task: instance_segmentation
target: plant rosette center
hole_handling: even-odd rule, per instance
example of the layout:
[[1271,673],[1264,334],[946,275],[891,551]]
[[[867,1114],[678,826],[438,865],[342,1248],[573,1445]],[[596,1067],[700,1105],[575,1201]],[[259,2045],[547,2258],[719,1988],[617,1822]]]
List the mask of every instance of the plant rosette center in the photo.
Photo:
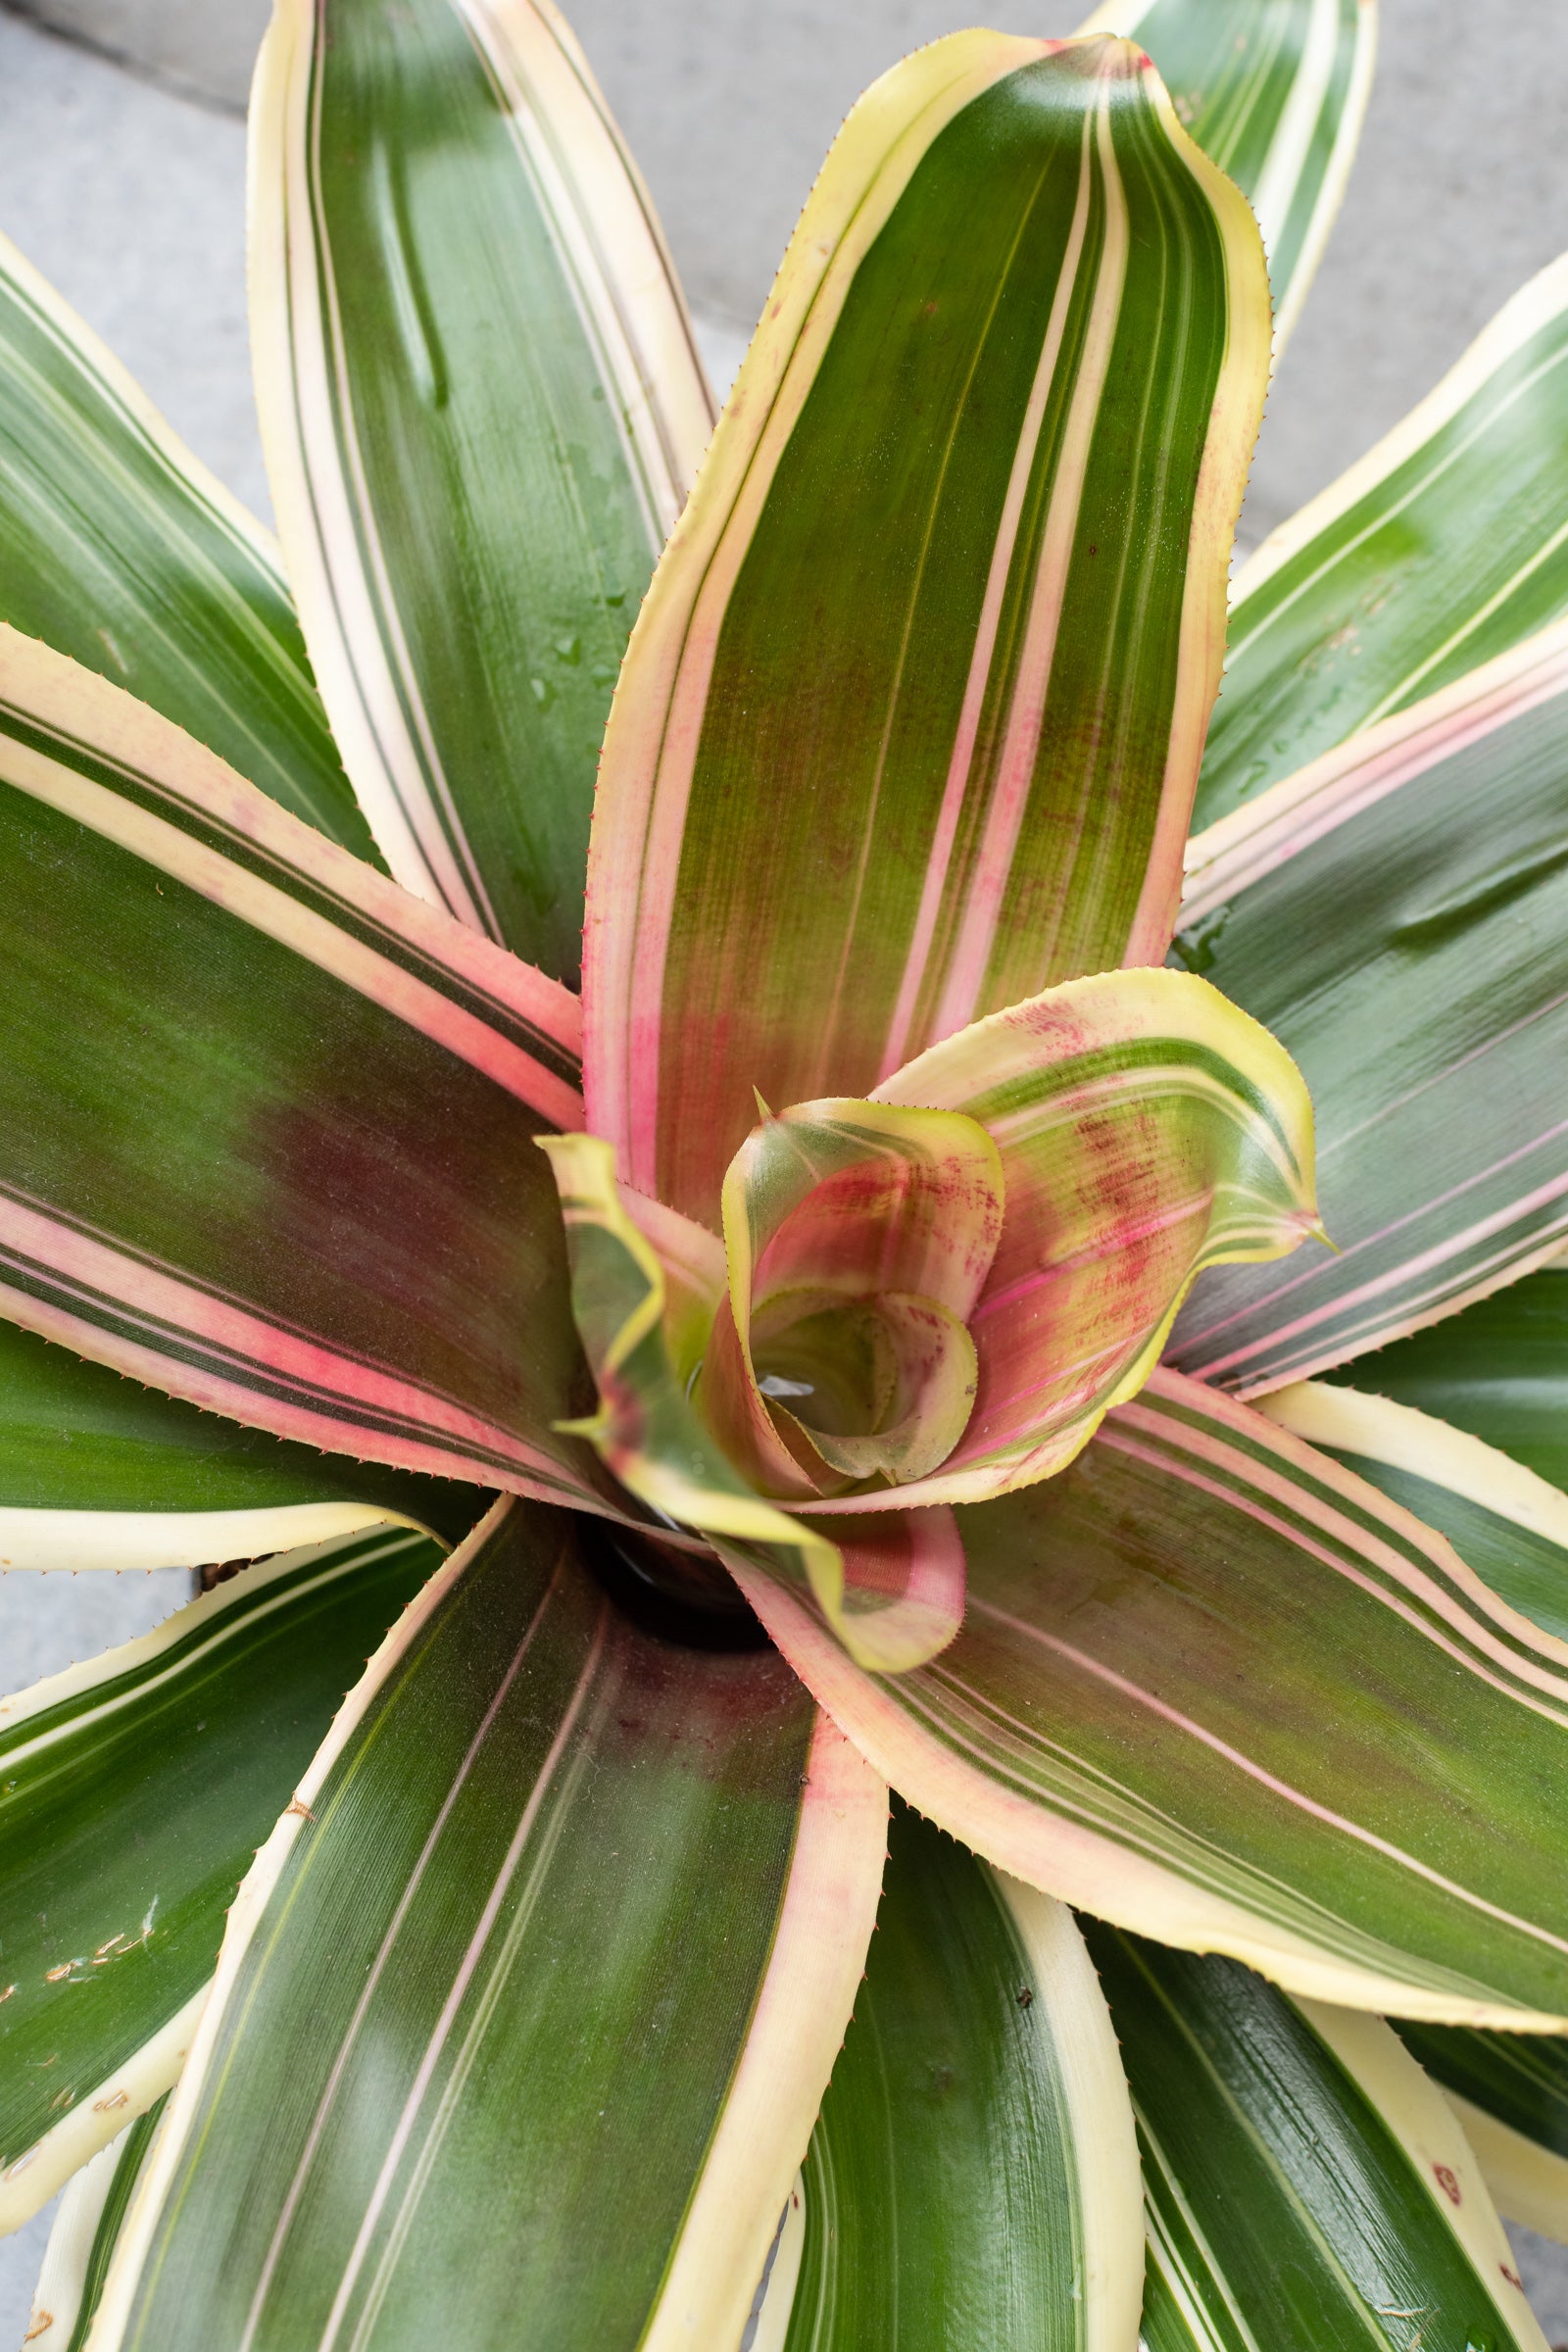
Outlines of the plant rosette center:
[[825,1098],[763,1113],[729,1160],[715,1204],[720,1232],[623,1184],[611,1143],[587,1134],[544,1138],[564,1213],[574,1316],[598,1392],[599,1411],[575,1425],[625,1491],[679,1541],[705,1540],[742,1582],[750,1571],[803,1583],[859,1662],[885,1669],[918,1663],[951,1639],[962,1616],[965,1560],[956,1506],[987,1500],[1065,1468],[1105,1414],[1147,1380],[1187,1289],[1207,1263],[1281,1255],[1315,1228],[1310,1107],[1298,1071],[1271,1036],[1196,976],[1143,969],[1070,982],[946,1039],[883,1084],[876,1099]]
[[950,1458],[973,1416],[980,1355],[969,1325],[997,1253],[1004,1218],[1005,1183],[998,1148],[979,1122],[961,1113],[839,1100],[800,1105],[756,1126],[728,1168],[721,1197],[727,1281],[693,1396],[709,1430],[760,1493],[796,1503],[910,1485],[933,1474]]

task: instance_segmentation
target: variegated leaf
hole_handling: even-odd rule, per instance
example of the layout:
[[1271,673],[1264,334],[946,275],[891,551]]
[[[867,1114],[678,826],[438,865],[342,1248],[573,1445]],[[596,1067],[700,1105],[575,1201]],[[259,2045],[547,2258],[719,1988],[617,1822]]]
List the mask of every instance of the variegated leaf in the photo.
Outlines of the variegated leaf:
[[167,2105],[167,2092],[75,2174],[65,2191],[49,2237],[24,2342],[38,2345],[42,2352],[84,2352],[109,2265]]
[[1225,565],[1266,378],[1269,321],[1262,253],[1243,201],[1181,130],[1159,79],[1131,46],[1104,39],[1061,45],[972,32],[932,44],[883,77],[853,111],[814,188],[694,492],[646,599],[621,676],[600,771],[585,956],[589,1119],[638,1190],[711,1222],[724,1168],[752,1123],[754,1087],[774,1104],[867,1093],[930,1042],[1065,977],[1161,956],[1174,911],[1177,864],[1221,653]]
[[8,970],[8,1049],[0,1084],[0,1313],[136,1378],[286,1438],[475,1483],[594,1498],[600,1474],[588,1449],[551,1430],[583,1394],[554,1192],[531,1138],[552,1123],[578,1124],[574,1047],[578,1005],[564,990],[314,835],[167,722],[96,677],[10,631],[0,635],[0,937]]
[[526,2311],[529,2329],[561,2352],[654,2352],[737,2342],[849,2015],[874,1919],[886,1839],[886,1790],[765,1649],[718,1656],[655,1642],[616,1614],[579,1557],[581,1519],[504,1499],[378,1651],[240,1893],[201,2034],[104,2294],[94,2352],[245,2343],[263,2352],[314,2343],[370,2351],[503,2340]]
[[475,1524],[487,1501],[481,1490],[287,1443],[153,1391],[14,1324],[0,1322],[0,1570],[190,1568],[255,1557],[393,1517],[422,1527],[455,1544]]
[[[1568,1639],[1568,1496],[1530,1469],[1478,1439],[1405,1404],[1345,1386],[1304,1383],[1274,1393],[1262,1405],[1270,1418],[1340,1460],[1448,1539],[1495,1593],[1548,1632]],[[1398,2031],[1454,2100],[1494,2197],[1507,2217],[1556,2236],[1568,2235],[1568,2044],[1542,2036],[1405,2023]],[[1440,1329],[1462,1338],[1463,1318]],[[1382,1359],[1371,1359],[1366,1372],[1375,1380]]]
[[0,619],[104,675],[186,729],[282,806],[361,858],[375,858],[371,838],[342,768],[305,656],[299,626],[271,539],[179,441],[111,354],[9,243],[0,237]]
[[1224,686],[1212,721],[1198,791],[1195,824],[1206,827],[1367,727],[1454,683],[1558,618],[1568,606],[1568,264],[1565,258],[1539,274],[1514,297],[1424,402],[1343,476],[1272,534],[1236,575]]
[[[1105,2002],[1070,1913],[1034,1890],[996,1874],[903,1807],[894,1812],[887,1878],[865,1977],[803,2171],[801,2242],[788,2326],[774,2325],[783,2352],[1129,2352],[1136,2335],[1143,2264],[1142,2194],[1133,2121]],[[759,2343],[785,2298],[782,2278],[763,2302]]]
[[138,1640],[0,1703],[0,2230],[14,2229],[44,2205],[68,2177],[173,2081],[190,2042],[217,1958],[226,1905],[370,1650],[441,1560],[438,1546],[404,1528],[388,1527],[280,1556],[220,1585]]
[[1314,1199],[1312,1108],[1298,1072],[1274,1039],[1192,975],[1149,970],[1075,981],[939,1044],[878,1090],[879,1098],[961,1111],[985,1128],[998,1147],[1006,1197],[1001,1239],[972,1318],[980,1383],[972,1421],[943,1468],[908,1490],[905,1500],[976,1501],[1054,1473],[1081,1448],[1108,1406],[1135,1394],[1151,1372],[1188,1288],[1203,1266],[1282,1257],[1319,1228]]
[[1137,40],[1148,50],[1171,92],[1178,115],[1200,145],[1238,184],[1257,218],[1268,260],[1275,314],[1275,360],[1294,329],[1344,195],[1370,92],[1376,41],[1376,0],[1103,0],[1080,31],[1109,31]]
[[1513,2222],[1568,2243],[1568,2046],[1560,2038],[1403,2022],[1398,2027],[1399,2035],[1449,2097],[1498,2210]]
[[1146,2352],[1316,2352],[1352,2345],[1411,2352],[1546,2352],[1475,2161],[1447,2105],[1383,2022],[1309,2000],[1292,2001],[1232,1961],[1175,1953],[1096,1924],[1086,1924],[1128,2075],[1144,2162],[1149,2256],[1142,2339]]
[[1187,1371],[1251,1395],[1367,1352],[1516,1279],[1561,1248],[1568,1226],[1568,1133],[1556,1074],[1568,1047],[1568,860],[1560,781],[1568,745],[1568,623],[1560,623],[1403,713],[1380,722],[1194,840],[1178,950],[1278,1037],[1298,1062],[1315,1103],[1320,1210],[1338,1254],[1309,1243],[1287,1271],[1222,1270],[1203,1278],[1177,1327],[1169,1357]]
[[415,0],[393,11],[337,0],[280,0],[263,52],[252,110],[252,302],[264,441],[285,550],[321,687],[351,776],[394,874],[410,888],[569,982],[577,975],[589,813],[601,733],[628,629],[712,426],[710,399],[652,209],[578,47],[550,0]]
[[1568,1799],[1568,1644],[1538,1629],[1490,1592],[1446,1542],[1353,1474],[1234,1400],[1161,1370],[1134,1402],[1116,1408],[1076,1463],[1050,1482],[956,1513],[969,1566],[964,1629],[932,1664],[897,1678],[859,1673],[798,1596],[735,1567],[754,1608],[821,1702],[912,1804],[1004,1868],[1096,1914],[1180,1946],[1227,1951],[1302,1993],[1426,2019],[1560,2031],[1568,2013],[1568,1893],[1555,1864],[1558,1814]]
[[1568,1494],[1491,1446],[1408,1405],[1348,1386],[1306,1382],[1276,1392],[1260,1403],[1268,1418],[1349,1467],[1450,1542],[1473,1570],[1511,1606],[1560,1640],[1568,1641]]
[[1568,1490],[1568,1271],[1558,1262],[1514,1282],[1441,1322],[1360,1359],[1337,1377],[1421,1410],[1468,1432],[1515,1458],[1559,1489]]

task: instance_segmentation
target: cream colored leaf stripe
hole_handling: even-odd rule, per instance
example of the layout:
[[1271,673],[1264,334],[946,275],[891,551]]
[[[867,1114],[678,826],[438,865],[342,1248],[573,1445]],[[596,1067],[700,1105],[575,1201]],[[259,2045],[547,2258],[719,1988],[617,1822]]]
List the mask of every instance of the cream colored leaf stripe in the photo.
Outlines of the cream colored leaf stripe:
[[612,118],[577,39],[552,0],[454,0],[495,89],[607,386],[614,392],[629,475],[638,490],[650,551],[657,559],[678,515],[713,428],[714,409],[670,257],[642,178]]
[[1547,2352],[1545,2340],[1521,2285],[1513,2254],[1488,2189],[1489,2185],[1453,2105],[1383,2021],[1308,1998],[1298,1998],[1296,2004],[1405,2151],[1413,2174],[1446,2227],[1457,2240],[1523,2352]]
[[1568,621],[1553,624],[1416,705],[1368,727],[1193,837],[1187,851],[1182,918],[1185,925],[1200,924],[1246,889],[1352,817],[1494,731],[1568,691]]
[[[1132,1788],[1120,1788],[1063,1747],[1048,1755],[1031,1735],[959,1681],[950,1654],[896,1687],[856,1672],[804,1601],[732,1562],[752,1606],[811,1690],[882,1772],[928,1815],[1000,1865],[1097,1914],[1188,1949],[1228,1951],[1298,1993],[1399,2015],[1536,2031],[1560,2031],[1562,2021],[1501,2000],[1456,1970],[1399,1953],[1281,1881],[1154,1815]],[[1279,1431],[1273,1455],[1257,1442],[1263,1424],[1250,1409],[1170,1372],[1157,1371],[1144,1396],[1103,1425],[1098,1444],[1138,1457],[1283,1535],[1310,1557],[1389,1608],[1405,1626],[1501,1695],[1568,1729],[1568,1645],[1537,1628],[1490,1592],[1442,1539],[1349,1473]],[[1294,1811],[1400,1869],[1481,1918],[1565,1953],[1568,1941],[1456,1882],[1374,1831],[1327,1806],[1103,1662],[970,1594],[969,1606],[1024,1642],[1037,1642],[1179,1740],[1193,1739]]]
[[[635,908],[635,920],[591,924],[588,951],[601,1035],[596,1046],[594,1126],[617,1142],[624,1174],[643,1191],[655,1190],[660,1061],[642,1006],[662,998],[696,759],[724,617],[782,458],[808,400],[860,266],[942,130],[995,83],[1049,53],[1056,45],[976,33],[954,36],[911,59],[860,101],[829,157],[787,256],[700,479],[644,606],[634,640],[640,700],[612,714],[606,752],[618,821],[596,842],[593,904]],[[1021,833],[1063,615],[1067,569],[1127,275],[1129,217],[1111,130],[1114,82],[1127,72],[1126,53],[1111,49],[1085,122],[1077,196],[1064,258],[1001,512],[940,812],[880,1066],[889,1074],[905,1059],[920,996],[934,985],[939,938],[944,939],[937,1032],[966,1023],[978,1002]],[[1246,403],[1233,397],[1252,363],[1244,321],[1233,321],[1194,512],[1160,821],[1126,953],[1130,962],[1162,954],[1172,911],[1170,884],[1223,647],[1213,548],[1230,533]],[[1059,462],[1055,467],[979,852],[958,904],[950,904],[960,825],[972,794],[981,717],[999,655],[999,627],[1050,399],[1064,361],[1068,315],[1084,305]],[[1179,156],[1203,186],[1227,236],[1242,234],[1236,193],[1185,135],[1154,74],[1145,71],[1142,93]],[[657,742],[640,733],[658,711]]]
[[[819,1720],[771,1957],[725,2106],[642,2344],[645,2352],[737,2337],[784,2198],[802,2156],[871,1933],[886,1833],[886,1790],[839,1734]],[[613,1702],[613,1679],[603,1676],[612,1616],[608,1600],[532,1788],[518,1791],[518,1821],[414,2077],[315,2352],[343,2352],[350,2300],[359,2297],[353,2343],[363,2344],[381,2306],[397,2258],[533,1907],[529,1887],[553,1843],[551,1823],[587,1766],[587,1749],[568,1755],[575,1727]],[[417,1645],[432,1615],[513,1508],[503,1497],[384,1640],[237,1895],[220,1959],[214,1997],[106,2289],[94,2341],[100,2352],[121,2343],[142,2264],[200,2110],[213,2056],[252,1945],[299,1835],[381,1690]],[[308,2132],[234,2352],[254,2352],[272,2278],[379,1981],[395,1963],[397,1938],[497,1715],[561,1590],[561,1570],[546,1589],[443,1800],[381,1940]],[[371,2238],[391,2219],[368,2280]],[[802,2065],[802,2045],[819,2045],[820,2066]],[[429,2099],[439,2067],[450,2070],[439,2098]]]
[[[1568,311],[1568,261],[1567,255],[1539,272],[1497,314],[1434,390],[1344,474],[1272,532],[1235,575],[1231,660],[1239,660],[1298,600],[1310,594],[1329,571],[1435,488],[1492,433],[1508,409],[1538,393],[1542,383],[1568,363],[1568,344],[1551,350],[1510,388],[1499,406],[1486,406],[1463,435],[1432,454],[1395,502],[1379,505],[1360,533],[1347,540],[1331,536],[1338,521],[1438,438],[1527,347]],[[1416,689],[1425,673],[1446,660],[1561,546],[1568,531],[1568,520],[1548,533],[1528,561],[1452,635],[1389,691],[1373,719]],[[1288,597],[1251,621],[1248,603],[1275,574],[1319,539],[1326,541],[1321,561],[1296,583]]]
[[1568,1495],[1520,1462],[1478,1438],[1415,1408],[1375,1394],[1317,1381],[1306,1381],[1273,1392],[1254,1405],[1265,1417],[1311,1446],[1363,1456],[1432,1483],[1555,1544],[1568,1554]]
[[[318,0],[278,0],[258,65],[251,109],[250,286],[260,412],[269,474],[316,668],[358,795],[392,872],[405,887],[495,940],[501,931],[447,777],[401,621],[354,423],[342,302],[320,202],[321,88]],[[706,443],[712,414],[689,325],[644,193],[615,136],[581,54],[555,10],[518,0],[452,0],[507,117],[519,164],[527,172],[621,424],[631,478],[639,487],[651,554],[657,556]]]
[[[1200,0],[1190,14],[1210,19],[1216,49],[1227,31],[1246,59],[1221,109],[1208,96],[1206,87],[1188,93],[1161,53],[1154,62],[1170,72],[1179,109],[1218,167],[1236,176],[1238,148],[1260,109],[1273,112],[1274,125],[1262,164],[1242,187],[1257,219],[1270,264],[1276,312],[1274,345],[1277,360],[1295,328],[1344,196],[1370,95],[1376,53],[1376,0],[1302,0],[1296,8],[1245,11]],[[1157,38],[1161,0],[1105,0],[1079,28],[1081,34],[1110,31],[1129,38]],[[1204,85],[1239,72],[1234,57],[1209,57]],[[1286,54],[1288,40],[1305,19],[1293,66]],[[1287,73],[1290,83],[1280,104],[1277,88]]]
[[174,878],[338,979],[485,1074],[554,1124],[579,1126],[580,1004],[568,990],[423,905],[281,808],[169,721],[95,674],[0,623],[0,780],[59,810]]
[[[290,592],[275,539],[172,429],[126,368],[6,235],[0,235],[0,274],[8,298],[75,368],[90,377],[97,394],[180,483],[253,564],[261,566],[285,601]],[[304,681],[267,630],[256,630],[255,656]],[[201,572],[209,593],[230,601],[230,591],[219,569],[206,564]],[[54,405],[46,384],[29,374],[34,399]],[[163,513],[148,505],[148,523],[163,524]],[[134,483],[124,479],[124,489],[134,497]],[[231,609],[242,612],[242,602],[234,598]],[[7,368],[18,364],[7,352]]]
[[361,1454],[368,1433],[377,1440],[377,1456],[416,1470],[500,1487],[602,1512],[606,1503],[567,1472],[560,1457],[474,1414],[453,1396],[323,1344],[318,1337],[240,1305],[224,1292],[193,1283],[177,1270],[131,1251],[119,1238],[95,1233],[6,1188],[0,1188],[0,1315],[168,1393],[175,1364],[180,1395],[198,1405],[326,1450]]
[[[66,1755],[83,1735],[105,1727],[188,1672],[193,1642],[209,1660],[229,1644],[247,1642],[258,1626],[377,1562],[420,1544],[422,1537],[394,1527],[383,1510],[372,1521],[386,1529],[386,1542],[360,1542],[345,1550],[341,1534],[254,1566],[246,1576],[202,1594],[143,1636],[57,1673],[0,1701],[0,1764],[8,1772],[59,1750]],[[45,2205],[65,2181],[172,2084],[187,2055],[209,1989],[205,1985],[104,2080],[81,2094],[55,2126],[0,2173],[0,2234],[18,2228]]]

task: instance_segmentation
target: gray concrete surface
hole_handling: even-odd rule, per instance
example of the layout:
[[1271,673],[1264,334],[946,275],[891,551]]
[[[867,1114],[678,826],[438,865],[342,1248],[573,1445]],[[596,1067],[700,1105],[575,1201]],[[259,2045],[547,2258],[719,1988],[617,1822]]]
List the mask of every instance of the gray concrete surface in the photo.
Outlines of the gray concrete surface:
[[[238,116],[266,0],[32,0],[27,14],[52,20],[137,66],[135,74],[0,11],[0,223],[123,358],[200,455],[260,512],[268,511],[246,359],[243,271],[243,134]],[[1245,524],[1252,539],[1319,487],[1410,406],[1518,282],[1568,245],[1568,48],[1553,0],[1384,0],[1383,58],[1362,152],[1338,234],[1272,399]],[[782,0],[765,12],[752,0],[574,0],[572,15],[651,181],[695,302],[714,375],[728,377],[824,146],[859,87],[900,52],[971,15],[959,0]],[[12,1578],[0,1583],[0,1687],[11,1689],[142,1628],[183,1597],[184,1578]],[[1520,2266],[1552,2342],[1568,2345],[1568,2253],[1517,2231]],[[20,2340],[42,2245],[42,2222],[0,2245],[0,2350]],[[1081,12],[1076,0],[976,8],[1006,28],[1064,33]]]

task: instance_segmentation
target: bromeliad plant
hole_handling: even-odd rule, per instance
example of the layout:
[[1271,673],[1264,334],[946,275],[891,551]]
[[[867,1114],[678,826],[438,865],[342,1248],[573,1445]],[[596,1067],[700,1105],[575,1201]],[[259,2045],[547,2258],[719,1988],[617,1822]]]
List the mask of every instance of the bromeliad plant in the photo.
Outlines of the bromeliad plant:
[[406,2346],[920,2351],[1541,2348],[1494,2207],[1553,2230],[1568,2217],[1568,1141],[1557,1097],[1568,1004],[1568,273],[1536,280],[1425,407],[1240,573],[1216,716],[1231,541],[1268,374],[1338,204],[1371,68],[1371,10],[1353,0],[1115,0],[1071,43],[958,33],[898,66],[856,107],[825,164],[717,427],[654,217],[569,34],[543,0],[279,0],[253,101],[252,280],[263,428],[287,569],[18,256],[0,280],[0,920],[10,980],[0,1081],[0,1552],[9,1566],[249,1565],[142,1641],[21,1694],[0,1718],[0,2218],[14,2228],[70,2177],[29,2340],[105,2352],[399,2352]]

